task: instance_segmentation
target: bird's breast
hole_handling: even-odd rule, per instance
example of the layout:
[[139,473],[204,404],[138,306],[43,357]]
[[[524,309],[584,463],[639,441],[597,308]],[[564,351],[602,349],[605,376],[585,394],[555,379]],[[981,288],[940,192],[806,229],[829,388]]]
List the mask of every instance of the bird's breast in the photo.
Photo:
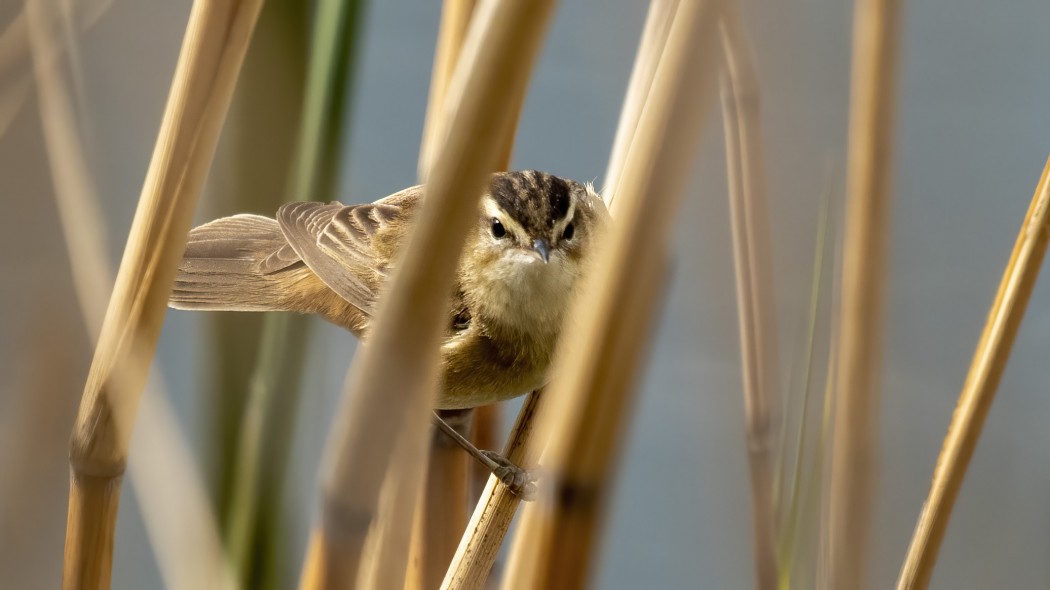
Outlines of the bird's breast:
[[459,286],[471,317],[469,328],[449,337],[442,350],[444,380],[438,406],[443,409],[476,407],[522,395],[545,384],[567,306],[575,283],[576,273],[565,261],[552,259],[549,265],[533,259],[523,263],[511,257],[487,268],[486,272],[461,282]]
[[546,327],[532,332],[504,330],[491,325],[483,325],[475,319],[475,323],[465,332],[446,341],[442,351],[443,381],[437,407],[442,410],[475,407],[509,399],[537,389],[546,383],[553,353],[557,343],[558,329]]

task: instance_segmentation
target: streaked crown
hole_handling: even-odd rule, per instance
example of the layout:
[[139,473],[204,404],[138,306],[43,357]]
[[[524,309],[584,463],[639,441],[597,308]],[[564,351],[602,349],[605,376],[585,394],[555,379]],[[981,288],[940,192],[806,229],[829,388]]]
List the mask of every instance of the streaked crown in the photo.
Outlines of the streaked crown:
[[493,176],[490,187],[490,195],[499,207],[510,216],[532,235],[545,235],[551,231],[553,227],[570,213],[573,190],[583,190],[583,185],[545,173],[533,170],[524,170],[497,174]]

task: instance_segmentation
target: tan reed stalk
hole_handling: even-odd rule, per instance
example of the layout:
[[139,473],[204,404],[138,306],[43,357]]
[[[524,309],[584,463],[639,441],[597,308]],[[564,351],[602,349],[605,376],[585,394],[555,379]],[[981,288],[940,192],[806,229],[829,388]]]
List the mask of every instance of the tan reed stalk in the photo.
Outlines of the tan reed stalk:
[[688,175],[704,115],[713,97],[716,26],[721,4],[700,0],[681,0],[621,177],[618,200],[621,209],[593,275],[574,302],[570,314],[578,323],[560,346],[549,395],[552,403],[542,411],[550,431],[548,476],[554,488],[540,497],[540,505],[529,513],[538,524],[521,523],[523,530],[532,529],[532,536],[517,535],[514,548],[535,546],[535,560],[517,560],[517,566],[506,574],[504,587],[577,588],[585,585],[618,454],[620,437],[631,409],[633,388],[638,375],[667,268],[667,236]]
[[[486,473],[475,470],[487,482],[444,580],[442,588],[481,588],[486,582],[506,533],[521,499],[508,492]],[[617,178],[624,163],[658,63],[660,59],[678,0],[655,0],[651,3],[624,105],[606,178]],[[532,466],[538,457],[523,457],[523,463],[508,454],[511,450],[525,447],[533,430],[532,421],[538,412],[538,394],[532,394],[520,411],[504,453],[519,465]],[[607,181],[605,194],[608,204],[615,184]],[[476,412],[476,427],[481,427],[483,410]],[[482,444],[479,436],[475,441],[482,448],[493,448]]]
[[[484,406],[475,409],[471,424],[470,439],[478,449],[495,449],[500,447],[501,441],[502,405],[497,403]],[[491,475],[490,471],[478,462],[474,461],[469,464],[468,506],[476,506],[480,500]]]
[[[448,566],[452,559],[467,523],[469,457],[445,434],[435,429],[432,434],[426,482],[420,492],[420,508],[416,516],[410,567],[413,571],[406,588],[434,589],[440,586]],[[469,436],[469,422],[453,424],[462,435]]]
[[[450,437],[439,430],[434,429],[430,438],[428,466],[424,485],[420,491],[419,508],[415,521],[410,567],[412,571],[405,588],[432,589],[439,587],[448,568],[467,523],[467,517],[469,457]],[[464,437],[469,436],[470,412],[462,412],[454,418],[447,419]]]
[[778,567],[775,548],[777,532],[772,480],[772,460],[776,420],[772,417],[779,405],[779,372],[769,224],[764,172],[764,158],[760,125],[759,88],[750,48],[736,8],[728,5],[722,12],[719,26],[723,58],[721,89],[738,307],[747,443],[751,483],[757,589],[775,589],[778,582]]
[[445,102],[458,104],[447,135],[442,133],[435,163],[427,175],[426,196],[410,241],[380,305],[369,345],[361,349],[348,376],[346,392],[326,453],[323,481],[322,516],[312,541],[301,583],[303,588],[339,588],[355,586],[365,536],[375,518],[381,482],[391,469],[425,469],[424,448],[415,449],[411,460],[391,465],[391,449],[406,430],[428,428],[435,387],[439,380],[438,354],[445,312],[460,251],[487,177],[496,166],[496,150],[512,127],[513,97],[523,92],[555,2],[549,0],[526,3],[496,3],[472,51],[465,46],[458,67]]
[[114,528],[132,424],[159,333],[176,266],[180,258],[200,189],[212,159],[218,135],[261,3],[255,0],[238,3],[198,1],[194,4],[155,149],[86,384],[71,444],[71,478],[63,582],[64,588],[108,588],[110,580]]
[[[410,587],[434,588],[440,585],[464,531],[467,519],[467,504],[472,495],[465,476],[468,471],[472,474],[470,481],[480,494],[490,474],[486,468],[468,457],[443,433],[436,430],[431,445],[426,484],[416,521],[416,530],[410,562],[415,571],[409,578]],[[420,165],[422,171],[428,143],[433,140],[435,129],[447,128],[449,111],[444,104],[446,92],[471,21],[474,0],[447,0],[444,4],[432,79]],[[473,442],[481,448],[495,448],[499,417],[498,404],[473,411],[474,432],[484,435]],[[506,99],[514,101],[515,110],[510,131],[506,134],[497,161],[497,170],[508,170],[517,124],[525,98],[523,93]],[[455,419],[466,421],[463,426],[470,426],[470,413]],[[477,19],[472,26],[481,27],[482,19]],[[461,432],[467,437],[472,432]]]
[[[444,4],[433,73],[433,78],[427,110],[418,168],[420,182],[426,183],[428,172],[433,165],[443,141],[448,134],[452,116],[459,103],[468,71],[457,66],[461,52],[470,56],[482,50],[482,36],[495,12],[495,2],[478,3],[474,0],[449,0]],[[498,152],[497,162],[503,162],[496,170],[503,170],[509,166],[514,140],[514,133],[524,102],[524,92],[520,96],[508,97],[513,108],[510,130],[504,137]],[[447,77],[442,81],[438,81],[438,76]]]
[[972,361],[936,465],[930,491],[919,518],[897,585],[900,590],[925,589],[928,585],[954,504],[1008,359],[1046,252],[1050,233],[1050,160],[1048,158],[1005,270]]
[[[480,493],[489,475],[488,470],[468,458],[445,434],[435,430],[431,443],[426,483],[421,496],[414,523],[415,529],[409,562],[408,588],[434,588],[440,585],[466,526],[469,493],[466,476],[468,469],[473,475],[472,481],[482,480],[476,487]],[[420,160],[421,172],[425,162],[428,142],[434,141],[435,129],[444,129],[448,127],[449,105],[444,104],[445,96],[466,36],[471,30],[475,36],[484,25],[482,17],[471,22],[474,2],[466,0],[449,0],[444,4],[426,119],[427,123]],[[481,433],[489,433],[491,440],[474,440],[482,448],[495,448],[496,432],[499,417],[498,406],[493,405],[474,412],[474,423]],[[524,92],[505,99],[515,102],[512,127],[505,136],[496,169],[503,170],[508,168],[514,140],[514,133],[524,100]],[[452,417],[465,427],[469,425],[471,418],[468,414]]]
[[842,283],[841,322],[835,404],[828,545],[830,552],[829,577],[830,587],[860,589],[865,586],[865,562],[876,461],[879,372],[889,208],[891,194],[892,132],[894,125],[900,10],[899,0],[857,0],[855,11],[846,194],[847,202]]
[[421,181],[425,181],[426,173],[430,166],[428,147],[438,130],[446,125],[448,113],[444,109],[444,100],[463,45],[475,6],[475,0],[444,0],[435,51],[430,90],[424,122],[423,140],[421,146],[418,175]]
[[[611,485],[611,461],[618,445],[614,433],[606,432],[592,435],[597,442],[581,442],[584,448],[572,467],[555,471],[544,466],[544,477],[555,478],[553,494],[527,506],[522,514],[501,587],[505,590],[524,588],[581,588],[585,586],[606,501],[604,488]],[[640,284],[637,296],[629,298],[632,313],[623,327],[632,337],[629,342],[619,342],[615,354],[617,361],[646,354],[648,339],[644,329],[654,319],[662,297],[668,276],[670,257],[662,250],[635,275]],[[609,365],[608,377],[603,376],[603,394],[610,395],[617,407],[595,409],[593,402],[584,411],[590,419],[616,419],[622,427],[624,416],[629,413],[630,401],[622,399],[620,392],[637,380],[638,365],[622,370],[617,366]],[[545,437],[534,437],[530,449]],[[556,383],[550,395],[559,395]],[[541,414],[540,421],[553,420]],[[551,457],[549,447],[544,457]],[[539,455],[539,449],[529,453]]]
[[[441,586],[442,590],[476,590],[484,587],[521,498],[512,493],[491,475],[469,522]],[[542,393],[538,391],[529,395],[521,408],[503,451],[503,455],[514,464],[527,468],[535,466],[539,452],[537,446],[529,444]]]
[[649,8],[643,30],[624,101],[604,181],[603,195],[610,207],[618,189],[621,174],[643,110],[647,100],[679,0],[650,0]]
[[[440,584],[466,523],[468,494],[467,477],[469,457],[456,446],[450,437],[435,428],[430,439],[428,464],[424,486],[420,492],[413,528],[407,589],[434,589]],[[436,48],[419,163],[420,181],[425,183],[424,168],[424,156],[438,129],[447,126],[447,111],[443,108],[448,87],[456,66],[474,9],[475,0],[444,0]],[[456,417],[461,434],[468,435],[470,413],[462,413]]]
[[[161,381],[157,378],[144,398],[141,410],[142,427],[135,430],[132,443],[137,449],[130,456],[133,491],[138,498],[146,528],[163,578],[169,587],[203,587],[234,588],[234,577],[224,558],[221,541],[202,481],[194,466],[190,449],[177,427]],[[61,224],[74,278],[75,291],[91,342],[98,340],[113,274],[105,254],[104,237],[108,234],[98,203],[75,117],[72,89],[60,71],[60,55],[63,51],[76,52],[71,39],[59,40],[50,22],[66,17],[46,0],[31,0],[25,4],[43,128]],[[186,568],[185,563],[194,563],[196,567]]]
[[[362,566],[357,582],[361,588],[392,589],[408,588],[421,585],[415,578],[422,570],[410,562],[406,568],[406,560],[412,551],[422,555],[413,545],[426,541],[417,533],[413,523],[422,516],[423,512],[418,505],[422,498],[421,493],[424,474],[418,469],[391,469],[382,484],[376,518],[366,540],[362,555]],[[392,460],[394,464],[418,461],[419,457],[413,455],[422,446],[429,433],[425,428],[406,432],[397,442]]]

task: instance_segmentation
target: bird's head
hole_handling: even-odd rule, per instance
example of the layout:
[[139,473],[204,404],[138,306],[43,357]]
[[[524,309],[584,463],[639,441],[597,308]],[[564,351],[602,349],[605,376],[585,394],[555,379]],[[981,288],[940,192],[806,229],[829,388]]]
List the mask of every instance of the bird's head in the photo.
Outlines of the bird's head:
[[601,199],[590,186],[541,172],[528,170],[495,174],[480,204],[479,222],[468,245],[461,268],[464,288],[472,292],[464,294],[498,313],[526,315],[539,320],[555,307],[559,315],[594,250],[596,241],[605,228],[609,215]]

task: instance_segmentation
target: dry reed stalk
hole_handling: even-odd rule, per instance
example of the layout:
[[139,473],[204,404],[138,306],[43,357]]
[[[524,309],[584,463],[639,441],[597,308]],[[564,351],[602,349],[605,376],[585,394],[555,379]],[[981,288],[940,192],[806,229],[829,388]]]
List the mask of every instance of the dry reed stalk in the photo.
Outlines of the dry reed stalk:
[[496,166],[496,150],[512,127],[513,97],[522,93],[555,3],[549,0],[526,3],[497,3],[471,51],[465,46],[445,102],[458,105],[427,178],[424,205],[415,224],[413,234],[378,311],[369,346],[362,348],[349,372],[344,400],[326,451],[321,520],[313,538],[301,584],[305,588],[341,588],[355,585],[365,537],[375,517],[381,482],[391,469],[424,469],[426,455],[422,446],[410,455],[416,459],[393,465],[390,460],[395,441],[406,431],[429,428],[431,404],[439,378],[438,353],[453,276],[467,230],[476,213],[477,202],[490,173]]
[[[485,482],[471,519],[443,582],[442,588],[481,588],[487,580],[505,535],[516,512],[520,499],[495,482],[487,472],[475,469],[473,474]],[[650,5],[611,156],[607,178],[617,178],[624,163],[660,59],[678,0],[653,0]],[[532,421],[538,412],[538,395],[533,393],[522,407],[503,453],[517,464],[527,466],[535,464],[537,457],[520,454],[527,445],[533,429]],[[482,429],[487,407],[476,411],[476,428]],[[605,195],[608,203],[618,180],[612,183],[607,181]],[[476,435],[475,442],[482,448],[493,448]]]
[[[433,589],[439,587],[466,526],[467,518],[469,456],[447,435],[435,428],[430,437],[428,466],[424,485],[420,491],[420,502],[414,527],[411,563],[412,574],[406,588]],[[455,417],[445,419],[463,436],[469,436],[470,412],[465,412]]]
[[[430,437],[425,483],[420,491],[419,503],[417,509],[411,565],[412,574],[408,576],[408,588],[432,589],[440,586],[466,526],[466,513],[468,497],[467,473],[470,466],[468,457],[458,445],[440,430],[435,429]],[[445,419],[465,437],[469,436],[470,413],[463,413],[455,418]]]
[[[499,447],[501,442],[502,404],[491,404],[474,409],[471,426],[470,439],[478,449],[494,449]],[[481,498],[490,476],[491,472],[477,461],[470,463],[469,472],[468,506],[476,506]]]
[[1048,158],[1005,270],[973,358],[935,468],[930,491],[919,518],[897,585],[900,590],[925,589],[928,585],[954,504],[1011,351],[1050,240],[1050,160]]
[[[391,469],[382,484],[376,518],[366,540],[362,555],[362,567],[358,574],[357,585],[362,588],[408,588],[421,585],[414,577],[419,575],[420,569],[410,564],[406,569],[406,563],[411,551],[419,551],[413,546],[419,542],[425,542],[413,526],[423,513],[419,506],[424,473],[417,469]],[[392,464],[407,463],[420,460],[412,453],[417,453],[429,433],[425,428],[408,432],[398,440],[392,459]]]
[[[482,37],[495,13],[496,2],[487,1],[479,3],[474,0],[448,0],[444,5],[435,58],[431,90],[426,115],[418,168],[419,181],[425,183],[443,142],[448,133],[453,114],[458,107],[469,71],[457,66],[460,54],[473,55],[484,49]],[[504,170],[509,166],[514,140],[514,134],[523,106],[525,96],[524,92],[506,98],[514,111],[510,117],[511,123],[497,151],[497,162],[502,162],[495,170]],[[439,81],[438,76],[448,77]]]
[[891,193],[892,133],[894,122],[900,7],[899,0],[858,0],[855,9],[846,194],[847,202],[841,302],[841,332],[839,344],[832,459],[828,546],[830,550],[829,581],[832,588],[863,588],[865,584],[865,562],[877,446],[878,386],[889,210]]
[[[441,586],[442,590],[450,589],[463,590],[476,590],[484,587],[503,541],[521,499],[511,492],[494,477],[490,476],[469,522]],[[542,393],[538,391],[528,396],[520,411],[503,450],[503,455],[514,464],[527,468],[534,467],[540,450],[529,444]]]
[[[136,429],[132,443],[137,449],[130,457],[133,490],[138,498],[146,527],[163,578],[169,587],[235,587],[232,572],[223,558],[222,545],[201,479],[194,466],[190,449],[177,427],[161,381],[157,379],[149,388],[141,410],[143,427]],[[49,25],[68,17],[46,0],[31,0],[25,5],[42,122],[62,230],[73,274],[76,294],[91,342],[98,340],[113,274],[105,254],[104,238],[107,234],[76,122],[73,94],[59,68],[62,51],[76,52],[72,39],[57,39],[57,28]],[[186,563],[195,563],[195,568],[185,568]]]
[[660,58],[663,53],[669,31],[679,0],[651,0],[624,101],[605,177],[603,195],[610,207],[618,190],[621,175],[643,110],[646,104]]
[[[466,526],[468,501],[476,494],[480,495],[490,474],[485,467],[469,459],[445,434],[435,431],[431,446],[421,512],[417,515],[415,540],[411,565],[417,571],[410,578],[410,586],[432,588],[440,586]],[[449,112],[444,103],[447,90],[466,37],[475,4],[473,0],[447,0],[444,4],[432,79],[420,165],[423,171],[427,146],[441,129],[447,128]],[[466,436],[475,435],[474,443],[480,448],[495,448],[498,438],[499,406],[494,404],[472,411],[474,431],[461,433]],[[509,166],[517,126],[525,96],[523,92],[507,99],[514,101],[513,123],[504,137],[497,161],[496,170],[507,170]],[[473,28],[480,30],[484,25],[483,18],[474,20]],[[468,470],[471,476],[469,488],[465,476]],[[458,419],[471,421],[470,414]]]
[[261,3],[255,0],[239,3],[196,1],[191,13],[160,132],[89,373],[71,443],[71,477],[63,581],[64,588],[108,588],[110,580],[114,529],[131,428],[156,344],[177,262],[181,256],[199,192],[213,155],[218,135]]
[[764,172],[764,158],[760,125],[759,89],[752,54],[735,7],[727,6],[721,15],[719,26],[724,61],[721,89],[738,308],[747,440],[751,484],[757,589],[774,589],[778,582],[778,566],[775,551],[777,532],[772,480],[772,462],[775,421],[773,415],[779,403],[779,372],[769,224]]
[[444,100],[461,51],[476,4],[476,0],[445,0],[443,4],[437,40],[427,107],[424,122],[423,140],[421,146],[418,175],[421,181],[424,181],[430,164],[427,146],[431,143],[438,130],[448,124],[444,120],[448,115],[444,108]]
[[[467,474],[469,457],[444,433],[435,429],[430,437],[429,456],[424,486],[421,490],[413,526],[408,582],[406,588],[432,589],[439,586],[466,524],[468,495]],[[443,107],[448,87],[456,66],[474,9],[475,0],[444,0],[435,54],[420,157],[420,181],[424,182],[424,155],[437,129],[447,126],[447,113]],[[463,427],[469,424],[470,414],[457,416]],[[461,434],[470,434],[461,428]]]
[[[553,444],[544,451],[544,476],[553,480],[554,492],[527,506],[522,514],[501,587],[505,590],[524,588],[581,588],[585,586],[607,495],[605,491],[611,484],[618,443],[614,432],[595,433],[592,431],[574,439],[581,445],[581,454],[565,469],[556,468]],[[655,317],[667,283],[670,256],[662,249],[635,275],[640,284],[637,293],[628,298],[632,311],[628,322],[621,322],[623,329],[632,335],[629,341],[619,340],[613,353],[616,361],[640,357],[646,353],[648,341],[646,329]],[[600,386],[603,394],[612,398],[612,408],[597,408],[593,399],[584,411],[587,420],[615,420],[618,427],[623,427],[632,402],[621,393],[637,380],[639,364],[623,369],[616,367],[597,379],[607,381]],[[545,408],[539,419],[549,424],[553,417],[543,417],[549,410]],[[529,448],[546,438],[535,436]],[[551,396],[560,394],[554,384]],[[539,455],[539,449],[529,453]]]
[[681,0],[621,177],[618,200],[621,210],[594,271],[568,315],[578,322],[560,346],[549,395],[552,402],[543,412],[541,432],[551,432],[546,464],[553,489],[540,497],[541,504],[529,513],[538,524],[521,523],[535,534],[516,536],[515,547],[535,546],[535,560],[519,559],[505,577],[506,587],[576,588],[585,584],[619,449],[619,440],[630,411],[635,380],[639,372],[667,266],[666,239],[688,175],[704,115],[713,97],[716,23],[721,7],[717,1]]

